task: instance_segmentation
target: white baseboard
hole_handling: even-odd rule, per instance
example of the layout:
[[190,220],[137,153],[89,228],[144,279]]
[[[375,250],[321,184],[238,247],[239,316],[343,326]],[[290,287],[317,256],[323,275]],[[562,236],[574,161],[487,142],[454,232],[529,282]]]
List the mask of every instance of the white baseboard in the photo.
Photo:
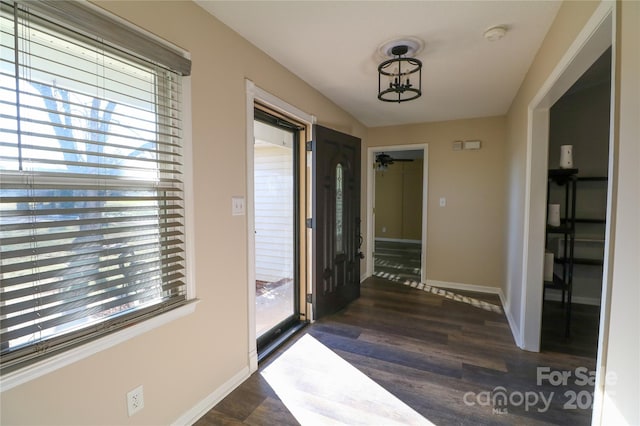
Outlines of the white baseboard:
[[258,367],[258,362],[257,347],[253,347],[249,353],[249,374],[251,374],[256,371],[257,371]]
[[433,280],[427,280],[426,284],[430,286],[467,291],[484,293],[495,294],[500,294],[501,290],[500,288],[480,285],[449,282]]
[[404,239],[386,238],[382,238],[376,237],[374,241],[391,242],[407,243],[422,244],[421,240]]
[[505,316],[507,319],[515,344],[521,349],[523,349],[520,332],[519,328],[517,326],[512,313],[510,304],[507,303],[506,298],[501,288],[500,288],[499,295]]
[[247,366],[237,373],[213,392],[190,409],[173,422],[172,426],[192,425],[203,416],[230,393],[242,383],[250,376],[249,367]]
[[[581,304],[595,306],[600,306],[600,298],[597,298],[572,295],[572,304]],[[547,290],[545,293],[545,300],[556,301],[560,301],[562,300],[560,291]]]

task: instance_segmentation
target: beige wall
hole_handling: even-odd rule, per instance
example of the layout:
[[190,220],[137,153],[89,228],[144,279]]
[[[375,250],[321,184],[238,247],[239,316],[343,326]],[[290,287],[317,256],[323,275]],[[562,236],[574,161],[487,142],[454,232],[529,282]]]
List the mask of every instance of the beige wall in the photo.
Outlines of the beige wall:
[[383,171],[376,171],[375,178],[375,238],[384,238],[422,241],[422,203],[423,193],[422,189],[423,171],[423,159],[417,159],[411,162],[396,162]]
[[[485,118],[374,128],[369,129],[367,147],[415,144],[428,144],[428,188],[427,233],[426,264],[427,279],[455,283],[500,287],[502,280],[504,250],[505,184],[504,179],[505,117],[490,117]],[[478,139],[482,141],[482,149],[475,151],[452,151],[452,141]],[[446,207],[439,207],[440,197],[446,197]]]
[[[245,77],[254,81],[256,85],[304,111],[317,116],[319,123],[363,138],[366,129],[324,97],[193,3],[186,1],[123,2],[104,1],[99,5],[189,51],[193,62],[192,85],[193,137],[195,196],[195,251],[197,296],[201,300],[193,314],[1,394],[1,424],[121,425],[132,424],[162,425],[171,423],[213,392],[248,365],[247,276],[246,216],[231,216],[231,196],[246,194]],[[144,385],[145,408],[133,417],[127,417],[126,393],[139,385]],[[233,66],[229,66],[228,58],[233,58]]]

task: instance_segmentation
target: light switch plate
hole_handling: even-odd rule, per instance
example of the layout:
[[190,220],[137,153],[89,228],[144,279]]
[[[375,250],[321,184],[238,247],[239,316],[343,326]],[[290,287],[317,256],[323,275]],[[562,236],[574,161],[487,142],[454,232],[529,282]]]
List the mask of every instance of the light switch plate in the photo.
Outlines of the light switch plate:
[[236,196],[232,197],[232,215],[235,216],[240,216],[245,215],[245,198],[243,197],[234,197]]

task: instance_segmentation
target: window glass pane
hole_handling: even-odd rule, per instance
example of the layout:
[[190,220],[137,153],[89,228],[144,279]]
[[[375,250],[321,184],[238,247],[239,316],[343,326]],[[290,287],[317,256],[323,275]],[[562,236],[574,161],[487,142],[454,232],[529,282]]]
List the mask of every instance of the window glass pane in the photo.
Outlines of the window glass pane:
[[255,251],[256,296],[256,337],[259,338],[295,313],[295,255],[295,201],[294,186],[295,178],[294,155],[294,132],[256,120],[254,124],[254,189]]
[[341,163],[336,166],[336,199],[335,204],[336,208],[335,215],[335,227],[336,253],[344,253],[343,232],[343,167]]
[[2,3],[0,15],[0,170],[18,170],[18,159],[17,116],[16,93],[14,35],[13,20],[12,16],[4,10],[6,6]]

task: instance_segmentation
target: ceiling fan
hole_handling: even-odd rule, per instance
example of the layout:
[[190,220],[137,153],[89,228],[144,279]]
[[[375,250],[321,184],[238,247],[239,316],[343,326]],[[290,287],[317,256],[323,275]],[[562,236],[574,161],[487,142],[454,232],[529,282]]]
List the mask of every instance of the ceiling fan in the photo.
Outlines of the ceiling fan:
[[395,162],[410,162],[414,160],[412,159],[394,158],[389,155],[384,153],[385,152],[381,152],[376,155],[376,156],[375,160],[378,166],[381,166],[385,168]]

